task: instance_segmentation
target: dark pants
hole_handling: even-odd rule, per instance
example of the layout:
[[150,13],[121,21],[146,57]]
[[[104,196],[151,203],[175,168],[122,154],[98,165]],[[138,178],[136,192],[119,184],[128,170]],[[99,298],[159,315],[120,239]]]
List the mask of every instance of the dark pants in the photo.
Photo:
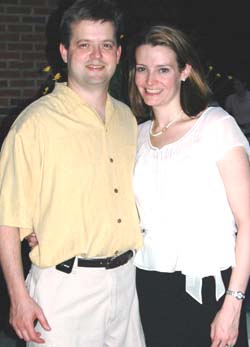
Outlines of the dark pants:
[[[217,312],[223,303],[224,297],[217,302],[215,298],[215,283],[213,277],[208,277],[203,280],[202,290],[203,304],[200,304],[185,292],[185,276],[179,272],[171,273],[162,273],[154,271],[146,271],[137,269],[137,288],[139,300],[140,311],[147,347],[208,347],[211,345],[210,334],[210,326]],[[235,347],[248,347],[245,314],[242,314],[241,319],[239,337]],[[223,280],[227,289],[231,270],[222,271]]]

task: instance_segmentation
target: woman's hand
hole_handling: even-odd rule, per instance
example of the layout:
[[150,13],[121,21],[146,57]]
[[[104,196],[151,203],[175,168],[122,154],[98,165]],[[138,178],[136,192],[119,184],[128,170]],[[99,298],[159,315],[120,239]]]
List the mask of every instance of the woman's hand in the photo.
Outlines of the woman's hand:
[[211,347],[223,347],[234,346],[237,340],[240,315],[241,306],[241,302],[238,302],[236,298],[226,296],[225,301],[220,311],[216,315],[211,325],[211,340],[212,342]]
[[38,246],[38,242],[35,232],[33,232],[26,237],[25,238],[27,241],[30,248],[33,249],[37,244]]

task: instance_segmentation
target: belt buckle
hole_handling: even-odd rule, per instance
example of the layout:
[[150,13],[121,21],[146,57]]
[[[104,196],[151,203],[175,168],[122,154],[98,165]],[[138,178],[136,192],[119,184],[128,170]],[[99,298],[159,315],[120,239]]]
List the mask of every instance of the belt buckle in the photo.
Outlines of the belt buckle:
[[107,261],[107,263],[105,267],[107,269],[111,269],[116,267],[115,262],[112,262],[118,257],[116,256],[112,256],[114,257],[110,257]]

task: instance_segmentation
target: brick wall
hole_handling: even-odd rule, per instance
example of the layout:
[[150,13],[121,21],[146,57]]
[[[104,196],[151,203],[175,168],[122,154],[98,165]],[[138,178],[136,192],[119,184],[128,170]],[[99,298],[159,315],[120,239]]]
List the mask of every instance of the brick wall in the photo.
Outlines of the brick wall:
[[[46,79],[46,74],[42,72],[43,67],[47,65],[46,44],[46,30],[49,31],[47,23],[52,14],[57,7],[59,0],[0,0],[0,117],[4,117],[23,103],[35,96],[42,84]],[[48,32],[49,37],[55,35],[55,32]]]

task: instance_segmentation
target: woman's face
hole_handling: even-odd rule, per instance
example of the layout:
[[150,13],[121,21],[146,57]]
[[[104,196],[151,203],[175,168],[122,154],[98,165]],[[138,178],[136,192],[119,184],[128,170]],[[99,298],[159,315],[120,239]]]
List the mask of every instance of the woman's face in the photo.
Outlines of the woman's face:
[[180,95],[181,81],[187,78],[191,67],[188,64],[183,71],[179,71],[175,53],[171,48],[164,46],[152,46],[148,44],[145,44],[138,47],[135,54],[136,64],[135,83],[145,103],[149,106],[155,107],[173,104],[176,102],[180,103]]

